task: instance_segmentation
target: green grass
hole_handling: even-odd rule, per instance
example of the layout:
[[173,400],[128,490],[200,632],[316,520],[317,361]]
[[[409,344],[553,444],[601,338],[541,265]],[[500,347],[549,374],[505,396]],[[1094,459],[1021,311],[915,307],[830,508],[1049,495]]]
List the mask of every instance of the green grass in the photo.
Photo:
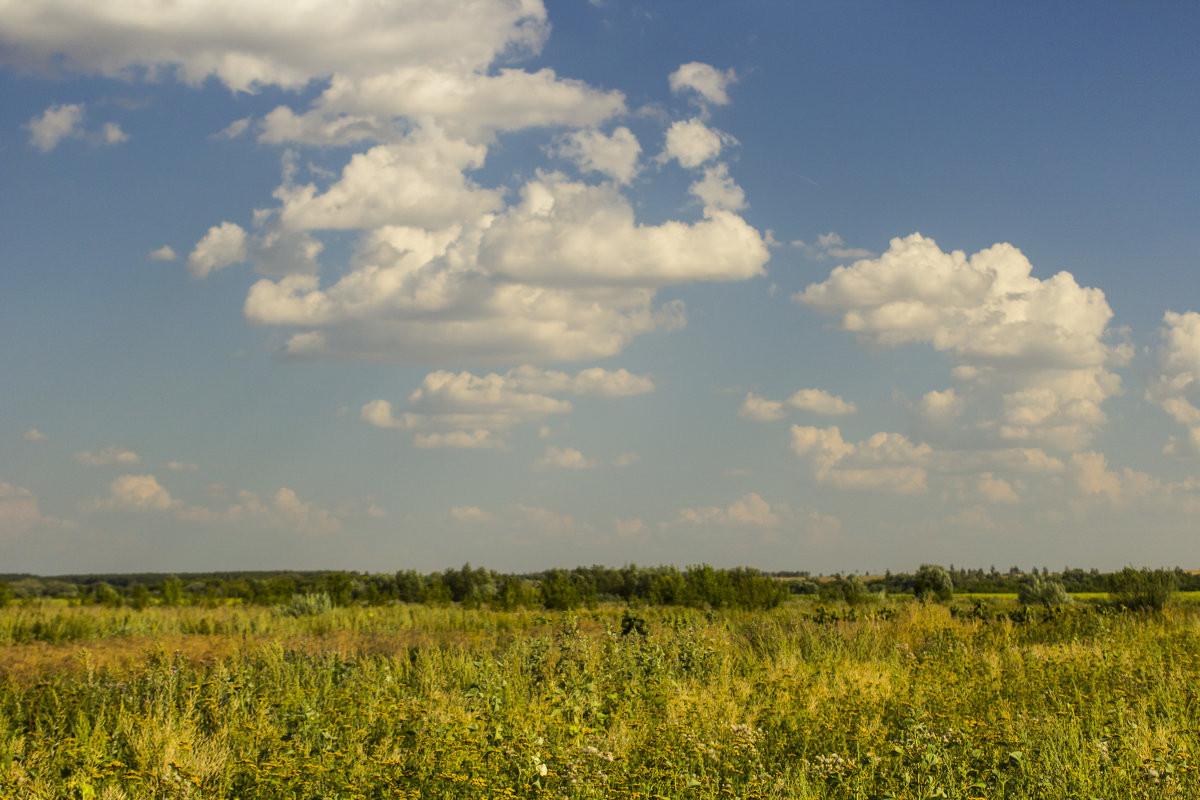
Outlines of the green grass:
[[236,607],[127,610],[36,606],[0,611],[0,798],[151,798],[645,798],[1189,798],[1200,796],[1196,761],[1200,727],[1200,611],[1185,603],[1158,615],[1134,615],[1085,604],[1051,612],[1020,612],[1009,602],[946,607],[905,602],[847,610],[804,599],[769,612],[642,609],[647,634],[621,636],[624,608],[606,607],[576,614],[403,606],[340,609],[299,619],[274,609]]

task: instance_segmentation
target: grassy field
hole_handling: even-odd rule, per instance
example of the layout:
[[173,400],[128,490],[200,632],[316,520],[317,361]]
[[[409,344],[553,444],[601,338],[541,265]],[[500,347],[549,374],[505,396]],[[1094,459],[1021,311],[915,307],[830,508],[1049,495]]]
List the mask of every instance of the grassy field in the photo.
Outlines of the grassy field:
[[606,607],[574,613],[512,612],[404,605],[337,609],[305,617],[257,607],[111,609],[38,604],[0,610],[0,798],[136,798],[818,798],[1192,798],[1200,796],[1196,759],[1200,745],[1200,609],[1187,602],[1156,615],[1125,614],[1087,603],[1055,611],[1026,611],[1004,601],[960,599],[954,608],[903,601],[849,609],[800,599],[768,612]]

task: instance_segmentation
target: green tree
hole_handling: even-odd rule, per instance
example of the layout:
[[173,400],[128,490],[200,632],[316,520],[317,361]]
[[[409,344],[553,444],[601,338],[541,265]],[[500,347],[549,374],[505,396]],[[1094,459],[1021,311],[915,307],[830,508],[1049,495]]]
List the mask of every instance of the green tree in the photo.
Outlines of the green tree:
[[539,589],[540,598],[544,607],[550,610],[572,610],[579,607],[582,603],[582,598],[578,587],[567,571],[560,569],[552,569],[544,574]]
[[138,583],[133,588],[130,594],[129,603],[134,609],[141,610],[149,606],[151,600],[151,596],[148,588],[145,584]]
[[177,606],[182,604],[183,598],[183,584],[178,578],[171,576],[164,580],[161,587],[161,591],[164,605],[171,606]]
[[923,601],[933,598],[939,602],[948,602],[953,596],[953,582],[949,573],[941,566],[925,564],[920,567],[913,580],[914,597]]

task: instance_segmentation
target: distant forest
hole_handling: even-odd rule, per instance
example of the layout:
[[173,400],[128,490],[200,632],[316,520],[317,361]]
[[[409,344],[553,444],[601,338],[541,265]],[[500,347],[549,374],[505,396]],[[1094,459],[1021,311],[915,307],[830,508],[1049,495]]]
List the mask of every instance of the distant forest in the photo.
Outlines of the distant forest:
[[[790,595],[818,595],[839,600],[847,590],[885,595],[920,594],[921,573],[889,573],[873,576],[842,575],[816,576],[800,571],[763,572],[752,568],[719,569],[704,564],[683,569],[672,566],[579,567],[521,574],[503,573],[467,564],[427,574],[407,569],[393,573],[362,573],[346,571],[281,571],[64,575],[47,577],[24,574],[0,574],[0,605],[40,598],[58,598],[78,603],[143,608],[149,605],[212,605],[231,602],[264,605],[287,605],[300,596],[322,595],[331,606],[407,603],[456,603],[497,608],[537,607],[564,609],[610,602],[719,607],[769,608],[777,605]],[[1056,581],[1070,593],[1108,592],[1112,590],[1112,575],[1095,570],[1064,568],[1060,573],[1034,567],[1029,573],[1014,566],[1005,571],[957,568],[934,568],[950,577],[955,594],[1015,593],[1033,578]],[[1200,575],[1176,567],[1170,572],[1175,590],[1200,592]]]

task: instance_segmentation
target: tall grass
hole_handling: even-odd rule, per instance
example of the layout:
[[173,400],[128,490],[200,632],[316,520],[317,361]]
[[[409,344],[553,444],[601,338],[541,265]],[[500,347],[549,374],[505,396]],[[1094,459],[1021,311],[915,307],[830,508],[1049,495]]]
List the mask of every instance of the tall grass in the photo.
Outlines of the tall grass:
[[[1160,615],[1123,614],[1086,606],[1013,614],[913,603],[854,611],[792,602],[767,612],[604,608],[582,613],[470,611],[452,607],[342,608],[306,616],[253,608],[119,610],[30,608],[0,612],[3,653],[33,660],[0,681],[0,796],[27,798],[478,798],[482,797],[1107,798],[1200,796],[1196,767],[1200,709],[1194,698],[1200,664],[1200,612],[1175,607]],[[51,646],[17,644],[38,624],[85,628],[88,634],[60,647],[77,652],[69,668],[36,665],[36,655]],[[188,657],[188,644],[232,636],[228,650],[214,657]],[[129,667],[104,659],[124,641],[137,650]],[[134,640],[137,636],[178,637],[179,653]]]

